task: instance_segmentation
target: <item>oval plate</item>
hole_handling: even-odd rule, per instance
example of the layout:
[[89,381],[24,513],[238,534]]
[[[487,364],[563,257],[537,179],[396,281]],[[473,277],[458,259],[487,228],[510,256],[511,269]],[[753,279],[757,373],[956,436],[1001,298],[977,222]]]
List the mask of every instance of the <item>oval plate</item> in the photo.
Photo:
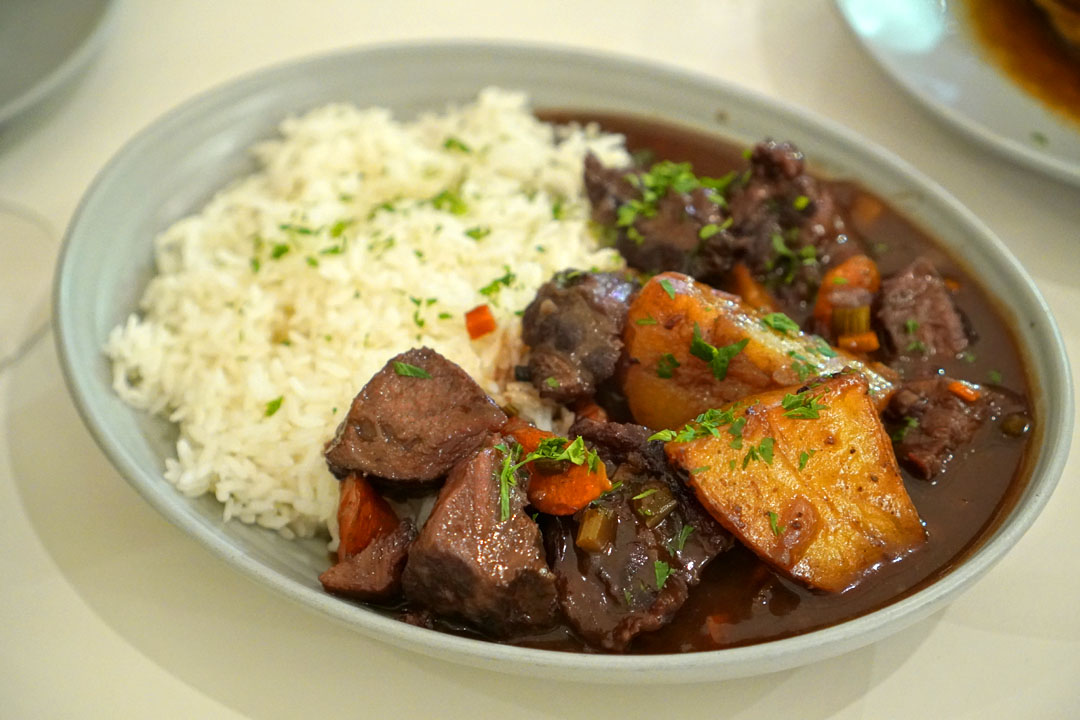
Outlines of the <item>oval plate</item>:
[[[121,474],[169,519],[239,569],[301,603],[362,632],[412,650],[487,669],[556,678],[617,682],[673,682],[728,678],[775,671],[831,656],[871,642],[931,614],[987,570],[1026,530],[1046,502],[1062,470],[1070,435],[1072,394],[1062,342],[1047,307],[1026,274],[1000,242],[944,191],[892,156],[840,128],[763,97],[678,70],[622,58],[534,45],[450,44],[376,46],[293,63],[259,72],[199,96],[167,114],[128,143],[97,177],[73,219],[57,271],[54,305],[58,350],[69,387],[86,424]],[[999,295],[1024,347],[1038,347],[1039,355],[1028,357],[1041,433],[1034,441],[1037,457],[1032,478],[1016,508],[978,552],[937,584],[872,614],[801,636],[747,647],[683,655],[623,656],[579,654],[510,647],[421,629],[325,594],[316,579],[328,562],[323,542],[285,540],[271,531],[222,521],[222,507],[211,497],[186,499],[162,478],[164,458],[172,454],[175,431],[167,423],[129,408],[112,392],[110,367],[101,349],[110,330],[132,312],[153,270],[152,237],[171,223],[201,206],[220,186],[255,168],[245,148],[272,135],[281,118],[333,100],[390,107],[403,117],[471,99],[487,85],[527,90],[537,107],[577,108],[649,115],[722,134],[746,144],[764,136],[787,138],[801,146],[819,171],[856,180],[890,198],[923,227],[935,227],[943,245]]]
[[835,0],[841,15],[865,49],[899,85],[941,118],[984,145],[1020,163],[1067,182],[1080,184],[1080,127],[1063,119],[1015,84],[989,60],[978,46],[961,4],[928,0]]

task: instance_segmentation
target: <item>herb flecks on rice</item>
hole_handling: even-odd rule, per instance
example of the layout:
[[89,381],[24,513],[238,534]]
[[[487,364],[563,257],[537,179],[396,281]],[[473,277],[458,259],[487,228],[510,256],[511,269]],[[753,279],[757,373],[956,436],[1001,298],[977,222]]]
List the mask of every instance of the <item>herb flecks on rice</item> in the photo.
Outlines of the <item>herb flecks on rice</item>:
[[[337,482],[326,469],[321,450],[341,419],[340,398],[352,396],[393,355],[415,345],[428,345],[460,365],[500,402],[507,402],[543,426],[551,423],[555,409],[524,384],[508,382],[521,354],[518,313],[546,279],[565,267],[619,267],[615,251],[599,249],[589,230],[581,174],[587,148],[611,165],[627,162],[620,138],[580,129],[560,131],[533,118],[523,95],[488,89],[471,105],[400,124],[387,110],[331,105],[282,122],[280,137],[253,149],[260,169],[220,192],[201,211],[174,224],[156,239],[157,275],[147,287],[137,313],[111,333],[106,350],[113,363],[114,387],[127,403],[173,420],[179,427],[175,458],[166,459],[165,477],[188,496],[212,493],[224,504],[224,516],[276,529],[286,536],[336,535]],[[473,342],[465,331],[465,312],[489,302],[498,329]],[[499,279],[496,302],[491,281]]]

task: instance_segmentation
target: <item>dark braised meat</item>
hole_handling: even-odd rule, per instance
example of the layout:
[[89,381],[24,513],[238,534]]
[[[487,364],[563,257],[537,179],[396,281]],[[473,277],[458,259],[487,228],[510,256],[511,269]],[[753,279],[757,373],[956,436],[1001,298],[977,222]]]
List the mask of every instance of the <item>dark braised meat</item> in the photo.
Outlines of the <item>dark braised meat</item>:
[[363,601],[387,603],[400,595],[402,574],[410,545],[417,535],[415,525],[406,518],[394,531],[376,538],[361,552],[344,558],[318,577],[327,592]]
[[[501,427],[508,419],[478,384],[459,367],[429,348],[410,350],[393,358],[369,381],[352,402],[349,413],[324,451],[331,472],[340,477],[353,470],[394,481],[415,483],[434,480],[444,475],[458,462],[482,446],[490,433]],[[413,377],[411,368],[419,368],[431,377]]]
[[932,263],[924,257],[919,257],[904,269],[882,282],[878,319],[884,327],[892,347],[899,354],[929,357],[938,354],[954,356],[968,347],[968,339],[963,321],[943,280]]
[[857,243],[844,233],[845,227],[831,192],[815,178],[806,172],[804,155],[791,143],[768,140],[755,145],[751,152],[748,179],[728,192],[728,203],[734,223],[732,231],[746,248],[746,262],[755,276],[764,278],[778,300],[790,308],[808,304],[813,298],[824,270],[861,251]]
[[890,402],[888,412],[897,459],[915,475],[928,480],[943,472],[947,464],[960,449],[971,441],[992,410],[988,393],[984,390],[974,402],[965,401],[948,389],[954,379],[941,376],[929,379],[909,381],[895,393]]
[[459,619],[492,636],[502,637],[547,627],[555,621],[556,599],[554,576],[546,564],[540,530],[523,509],[527,499],[520,485],[509,486],[509,517],[501,520],[500,481],[503,453],[491,445],[453,467],[417,540],[412,544],[402,580],[407,601],[443,617]]
[[[732,545],[731,537],[696,502],[665,462],[661,444],[646,441],[651,431],[641,426],[605,423],[584,419],[575,423],[575,429],[600,451],[601,457],[614,469],[612,479],[615,489],[572,517],[553,518],[545,524],[545,539],[557,581],[560,606],[569,624],[592,646],[609,650],[624,650],[636,635],[658,629],[668,623],[686,600],[690,588],[698,583],[705,564]],[[598,537],[583,530],[586,524],[595,523],[599,517],[608,529]]]
[[543,397],[566,403],[595,394],[598,385],[613,375],[622,347],[621,337],[631,296],[636,289],[634,283],[612,273],[588,273],[568,270],[557,274],[552,280],[540,287],[534,299],[525,310],[522,320],[523,340],[531,349],[528,368],[531,381]]
[[[654,216],[640,214],[633,223],[633,232],[626,226],[616,234],[616,246],[630,266],[647,272],[678,271],[706,281],[720,279],[730,270],[736,246],[733,238],[727,230],[719,230],[727,218],[721,193],[698,186],[685,193],[673,189],[657,200]],[[607,168],[591,154],[586,157],[584,175],[585,188],[591,204],[593,221],[610,228],[617,225],[619,207],[642,198],[642,193],[627,177],[641,178],[642,171],[632,168]],[[716,228],[715,234],[702,238],[702,230],[710,225]]]

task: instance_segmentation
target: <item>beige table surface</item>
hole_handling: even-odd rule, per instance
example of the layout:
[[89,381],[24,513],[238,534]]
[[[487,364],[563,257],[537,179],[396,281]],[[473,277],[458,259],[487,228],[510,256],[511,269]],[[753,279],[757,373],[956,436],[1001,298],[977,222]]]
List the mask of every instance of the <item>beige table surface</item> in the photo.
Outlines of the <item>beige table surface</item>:
[[[689,718],[1080,718],[1080,540],[1074,508],[1080,506],[1080,442],[1075,445],[1063,479],[1047,510],[1010,555],[953,605],[897,636],[827,662],[753,679],[676,687],[619,687],[543,682],[474,671],[396,649],[343,629],[243,577],[165,521],[118,477],[83,427],[64,388],[49,332],[0,376],[0,718],[460,717]],[[784,99],[849,126],[910,161],[957,196],[998,233],[1029,269],[1057,315],[1073,358],[1080,356],[1080,192],[988,154],[948,129],[895,89],[853,40],[830,4],[821,0],[608,0],[514,3],[489,1],[303,2],[129,0],[121,3],[112,39],[79,85],[52,108],[0,135],[0,211],[12,203],[40,214],[55,241],[97,170],[140,128],[193,94],[258,67],[336,48],[386,40],[461,37],[539,40],[627,53],[699,71]],[[0,256],[0,288],[28,287],[2,299],[18,316],[3,332],[27,332],[47,317],[49,280],[56,246],[45,242],[36,257]]]

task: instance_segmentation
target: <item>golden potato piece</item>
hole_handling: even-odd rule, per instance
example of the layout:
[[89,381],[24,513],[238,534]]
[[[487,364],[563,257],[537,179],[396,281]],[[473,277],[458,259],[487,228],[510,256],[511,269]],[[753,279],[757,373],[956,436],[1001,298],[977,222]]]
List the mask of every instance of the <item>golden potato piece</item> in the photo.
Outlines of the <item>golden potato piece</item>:
[[[707,409],[719,407],[757,392],[793,385],[810,377],[850,368],[867,377],[876,401],[883,404],[894,389],[888,379],[850,354],[830,347],[823,339],[802,333],[785,315],[757,313],[741,303],[738,297],[712,288],[679,273],[667,272],[651,278],[630,306],[624,337],[627,359],[621,375],[622,386],[635,421],[655,429],[679,427]],[[695,328],[700,341],[695,344]]]
[[665,444],[668,460],[690,472],[690,482],[703,506],[726,528],[767,563],[812,587],[839,593],[857,583],[873,567],[904,555],[926,541],[925,529],[905,489],[889,440],[870,397],[866,378],[852,372],[798,386],[758,394],[712,415],[714,422],[692,426],[698,438]]

